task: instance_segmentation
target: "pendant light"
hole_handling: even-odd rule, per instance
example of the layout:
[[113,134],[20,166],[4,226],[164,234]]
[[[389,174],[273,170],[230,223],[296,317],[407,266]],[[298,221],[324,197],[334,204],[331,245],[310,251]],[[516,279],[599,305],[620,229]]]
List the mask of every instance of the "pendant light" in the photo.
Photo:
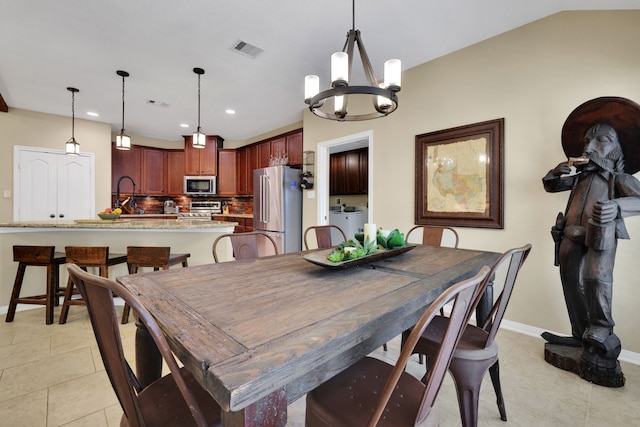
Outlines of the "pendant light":
[[[347,39],[342,51],[334,53],[331,57],[331,84],[329,89],[320,92],[319,76],[308,74],[305,78],[305,103],[309,104],[310,111],[322,118],[340,121],[359,121],[383,117],[395,111],[398,105],[398,99],[396,93],[400,91],[401,85],[401,62],[397,59],[390,59],[384,63],[384,82],[378,82],[365,49],[359,30],[355,30],[355,0],[352,0],[352,28],[347,34]],[[352,66],[354,47],[358,48],[364,72],[369,86],[359,85],[354,85],[351,80],[353,67]],[[374,111],[359,111],[349,115],[347,108],[349,97],[358,95],[371,98]],[[333,99],[333,109],[330,104],[323,109],[326,99]]]
[[198,115],[197,130],[193,135],[192,144],[194,148],[205,148],[206,140],[205,135],[202,131],[200,125],[200,84],[201,76],[205,73],[204,69],[200,68],[194,68],[192,71],[198,75]]
[[78,155],[80,152],[80,147],[79,143],[75,140],[74,133],[75,111],[75,93],[79,92],[79,90],[73,87],[69,87],[66,89],[72,93],[72,135],[71,139],[66,142],[65,147],[65,153],[71,155]]
[[124,126],[125,106],[125,78],[129,76],[129,72],[118,70],[117,74],[122,77],[122,124],[120,133],[116,137],[116,148],[120,150],[130,150],[131,146],[131,138],[125,132]]

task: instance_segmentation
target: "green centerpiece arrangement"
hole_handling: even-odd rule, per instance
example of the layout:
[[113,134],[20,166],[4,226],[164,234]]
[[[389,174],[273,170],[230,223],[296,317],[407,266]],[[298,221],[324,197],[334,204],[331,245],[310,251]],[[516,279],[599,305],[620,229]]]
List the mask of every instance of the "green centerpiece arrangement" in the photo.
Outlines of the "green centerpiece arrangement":
[[378,229],[376,235],[376,239],[365,239],[364,233],[355,233],[354,238],[340,244],[330,252],[326,259],[330,262],[337,263],[353,260],[377,253],[387,250],[392,250],[406,245],[403,232],[401,234],[397,228],[387,234]]

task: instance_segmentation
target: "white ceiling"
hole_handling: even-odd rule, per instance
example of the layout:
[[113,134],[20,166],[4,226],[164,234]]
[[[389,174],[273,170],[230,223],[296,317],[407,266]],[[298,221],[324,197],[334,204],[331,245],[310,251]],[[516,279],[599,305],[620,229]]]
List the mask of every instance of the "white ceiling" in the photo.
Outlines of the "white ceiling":
[[[319,74],[322,86],[328,85],[330,54],[343,48],[347,32],[352,26],[351,1],[347,0],[62,0],[0,0],[0,93],[10,107],[71,117],[71,94],[65,89],[72,85],[80,90],[75,99],[76,117],[110,123],[114,132],[121,128],[121,79],[115,70],[127,70],[125,127],[128,134],[180,141],[181,135],[192,133],[197,125],[197,77],[191,69],[198,66],[206,70],[201,80],[201,125],[205,133],[219,135],[226,139],[241,140],[302,120],[303,102],[303,79],[306,74]],[[546,0],[526,1],[504,0],[357,0],[355,26],[359,29],[378,78],[382,78],[382,64],[388,58],[400,58],[404,70],[549,15],[566,10],[640,9],[640,0]],[[255,60],[230,50],[239,39],[265,49]],[[235,117],[225,114],[226,107],[237,110]],[[99,112],[97,119],[86,116],[87,111]],[[181,128],[179,123],[189,123],[190,129]]]

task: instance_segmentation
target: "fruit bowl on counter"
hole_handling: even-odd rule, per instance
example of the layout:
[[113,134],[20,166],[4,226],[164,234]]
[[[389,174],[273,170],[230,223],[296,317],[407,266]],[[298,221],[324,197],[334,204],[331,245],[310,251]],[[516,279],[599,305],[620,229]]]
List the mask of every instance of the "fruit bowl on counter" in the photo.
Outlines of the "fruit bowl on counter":
[[103,220],[116,220],[122,213],[122,209],[118,208],[112,210],[111,208],[108,208],[98,213],[98,216]]
[[109,213],[99,213],[98,216],[103,220],[115,220],[120,216],[119,214]]

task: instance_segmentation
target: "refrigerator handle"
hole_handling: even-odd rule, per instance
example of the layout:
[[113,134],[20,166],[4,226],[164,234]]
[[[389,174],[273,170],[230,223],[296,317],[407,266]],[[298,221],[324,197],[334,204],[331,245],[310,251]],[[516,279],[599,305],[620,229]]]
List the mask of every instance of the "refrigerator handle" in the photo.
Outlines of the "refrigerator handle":
[[260,180],[260,186],[261,202],[262,209],[260,213],[261,217],[260,220],[264,223],[268,223],[270,219],[269,218],[269,188],[268,181],[269,177],[266,175],[261,175]]

